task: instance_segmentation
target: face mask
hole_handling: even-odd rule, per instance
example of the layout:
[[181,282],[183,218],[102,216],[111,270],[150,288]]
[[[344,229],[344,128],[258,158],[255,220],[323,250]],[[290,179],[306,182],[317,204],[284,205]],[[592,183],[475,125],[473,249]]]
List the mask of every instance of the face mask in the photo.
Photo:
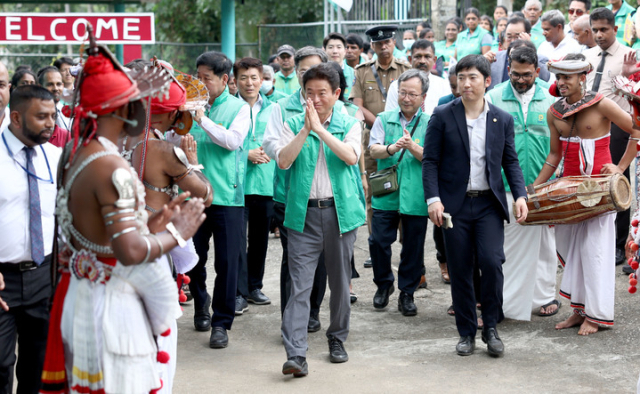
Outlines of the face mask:
[[404,50],[409,50],[415,41],[416,40],[403,40],[403,47],[406,49]]
[[262,84],[260,88],[260,92],[266,95],[268,93],[272,90],[273,86],[273,81],[271,81],[263,80]]

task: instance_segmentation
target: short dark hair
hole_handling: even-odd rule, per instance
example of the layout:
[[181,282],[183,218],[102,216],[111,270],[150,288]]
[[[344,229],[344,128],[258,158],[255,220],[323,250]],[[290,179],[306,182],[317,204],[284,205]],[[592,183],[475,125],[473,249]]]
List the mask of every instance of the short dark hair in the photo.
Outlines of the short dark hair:
[[482,15],[480,18],[481,21],[486,21],[489,23],[490,27],[489,33],[493,34],[493,30],[494,26],[493,18],[487,15]]
[[403,35],[408,32],[412,34],[414,41],[417,37],[418,38],[415,31],[413,30],[405,30],[403,33]]
[[525,32],[528,34],[532,33],[531,32],[531,23],[526,18],[518,16],[514,16],[510,18],[509,18],[507,22],[507,27],[512,24],[520,24],[520,23],[524,24]]
[[326,48],[327,45],[330,40],[341,40],[346,49],[347,41],[345,37],[345,36],[340,33],[334,32],[332,32],[327,35],[323,40],[323,48]]
[[468,69],[475,68],[482,74],[485,79],[491,76],[491,69],[490,64],[486,58],[481,55],[467,55],[460,60],[456,65],[456,75],[461,72]]
[[326,63],[328,65],[334,69],[338,74],[339,80],[339,87],[341,90],[339,97],[340,102],[341,101],[346,101],[344,97],[344,93],[347,88],[346,77],[345,79],[344,74],[341,65],[336,62],[332,61],[330,61]]
[[263,73],[263,63],[259,59],[250,57],[246,57],[236,61],[233,66],[233,74],[236,78],[238,75],[238,71],[242,69],[256,68],[261,76]]
[[507,54],[509,54],[509,51],[516,48],[524,46],[526,46],[533,49],[533,50],[537,52],[537,50],[534,43],[529,40],[525,40],[520,39],[512,41],[507,49]]
[[470,7],[466,9],[464,13],[464,15],[465,19],[467,15],[471,13],[472,14],[476,15],[479,19],[480,17],[480,13],[478,9],[474,7]]
[[447,20],[445,24],[445,29],[448,24],[454,24],[458,30],[460,26],[460,25],[458,20],[454,18],[450,18],[452,19]]
[[267,61],[268,64],[270,64],[274,62],[277,57],[277,55],[275,54],[271,54],[273,55],[270,55]]
[[525,16],[523,12],[519,10],[515,11],[512,12],[512,17],[516,17],[525,18]]
[[[509,66],[511,67],[512,62],[516,61],[514,62],[525,64],[529,64],[534,66],[534,68],[538,68],[538,60],[537,53],[535,49],[535,44],[533,49],[527,45],[523,44],[519,44],[517,47],[512,47],[515,43],[522,40],[516,40],[510,45],[509,60]],[[524,42],[530,42],[529,40]]]
[[50,101],[48,100],[54,101],[54,96],[49,90],[39,85],[25,85],[15,88],[10,96],[9,106],[12,111],[17,111],[20,113],[26,112],[26,107],[31,100],[36,99]]
[[214,51],[210,51],[200,54],[196,60],[196,68],[200,66],[205,66],[211,70],[215,75],[221,78],[225,75],[229,75],[232,68],[232,64],[228,57],[224,54],[220,52]]
[[411,48],[411,55],[413,55],[414,50],[417,49],[426,49],[431,48],[431,49],[435,55],[435,48],[434,44],[430,41],[425,39],[420,39],[413,43],[412,47]]
[[424,28],[424,29],[420,31],[419,35],[419,39],[421,40],[425,39],[425,38],[428,33],[434,31],[430,28]]
[[310,68],[304,73],[303,78],[303,87],[306,88],[306,83],[311,80],[326,80],[330,85],[333,92],[340,87],[340,78],[339,73],[334,67],[327,63],[321,63]]
[[58,59],[52,64],[57,68],[60,69],[63,64],[68,64],[66,65],[74,66],[75,64],[71,58],[67,57],[62,57]]
[[588,12],[591,8],[591,4],[592,5],[590,0],[569,0],[569,6],[571,2],[575,1],[584,3],[585,7],[585,8]]
[[269,64],[273,69],[275,74],[281,70],[281,68],[279,63],[271,62]]
[[363,49],[364,45],[364,40],[358,35],[354,33],[351,33],[347,35],[345,39],[346,39],[347,44],[356,45],[359,47],[357,48]]
[[45,81],[44,80],[47,74],[54,72],[59,73],[60,73],[59,69],[53,66],[45,66],[39,70],[37,74],[38,78],[38,83],[42,86],[44,86]]
[[294,63],[296,68],[298,68],[300,61],[308,57],[313,56],[318,56],[323,64],[328,61],[328,57],[326,53],[322,50],[318,48],[311,46],[306,46],[297,50],[294,57]]
[[606,20],[611,27],[615,26],[615,16],[612,11],[608,9],[603,7],[599,7],[594,10],[590,15],[590,23],[597,20]]
[[505,6],[501,5],[499,5],[494,8],[494,13],[496,9],[501,8],[502,8],[506,15],[508,15],[509,11],[508,10]]
[[430,22],[428,21],[423,21],[418,24],[419,27],[420,25],[423,29],[427,28],[431,28],[432,27]]
[[11,92],[17,88],[18,86],[19,81],[25,76],[23,75],[30,75],[35,79],[33,80],[38,81],[38,79],[35,73],[29,68],[23,67],[19,67],[15,72],[11,80],[11,86],[10,90]]

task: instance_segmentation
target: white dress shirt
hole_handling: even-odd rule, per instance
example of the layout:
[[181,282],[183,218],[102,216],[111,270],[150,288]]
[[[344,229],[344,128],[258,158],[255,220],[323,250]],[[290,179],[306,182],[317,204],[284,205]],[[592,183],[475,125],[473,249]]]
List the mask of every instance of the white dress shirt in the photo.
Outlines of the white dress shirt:
[[[31,239],[29,227],[30,207],[28,176],[26,172],[20,165],[27,167],[25,145],[5,126],[0,133],[4,138],[0,143],[0,167],[2,171],[0,178],[0,241],[0,263],[18,263],[24,261],[31,261]],[[42,179],[50,180],[48,166],[54,183],[38,180],[38,186],[41,207],[44,250],[44,256],[51,254],[54,237],[54,215],[56,195],[56,177],[58,164],[62,150],[49,143],[34,147],[34,153],[32,157],[35,174]],[[13,155],[13,159],[9,153],[9,149]]]
[[[440,98],[451,94],[451,90],[449,82],[443,78],[436,76],[428,72],[429,86],[423,106],[423,112],[430,116],[432,115],[434,109],[438,104]],[[398,100],[398,83],[396,79],[391,84],[388,90],[387,98],[385,106],[385,112],[399,107]]]
[[0,124],[0,130],[3,130],[8,127],[11,121],[10,120],[10,111],[8,107],[5,107],[4,114],[4,116],[1,123]]
[[57,125],[61,128],[67,130],[71,130],[71,120],[62,114],[62,109],[66,104],[61,101],[63,100],[60,100],[56,105],[57,114],[56,121],[56,125]]
[[[242,146],[247,135],[251,124],[251,110],[248,105],[243,105],[228,129],[222,126],[217,124],[207,116],[203,116],[200,121],[199,125],[207,134],[214,143],[232,152]],[[207,104],[205,108],[207,112],[211,106]]]
[[[251,106],[250,114],[251,118],[251,123],[249,132],[253,135],[257,116],[262,108],[263,104],[263,100],[261,95],[258,95],[258,99],[256,101],[253,106]],[[249,105],[249,103],[239,94],[238,93],[238,97]]]
[[[536,85],[535,82],[529,90],[522,94],[518,93],[513,87],[513,85],[511,85],[513,93],[515,97],[518,101],[520,105],[523,115],[523,119],[526,125],[529,104],[531,103],[533,97],[535,92]],[[493,104],[491,98],[488,94],[485,98],[489,103]]]
[[[615,39],[614,43],[606,50],[607,54],[601,79],[598,91],[608,98],[612,100],[625,111],[630,112],[631,108],[626,98],[614,94],[612,89],[613,85],[612,78],[618,75],[622,75],[622,68],[625,55],[630,52],[634,52],[634,49],[626,47],[621,44]],[[593,84],[598,66],[601,60],[601,55],[602,50],[598,45],[584,52],[586,59],[593,67],[594,71],[587,74],[586,85],[587,90],[592,90]]]
[[579,53],[581,48],[580,44],[576,40],[566,34],[564,38],[555,48],[552,43],[548,41],[543,42],[538,48],[537,52],[539,56],[542,55],[546,56],[550,61],[555,61],[560,59],[570,53]]

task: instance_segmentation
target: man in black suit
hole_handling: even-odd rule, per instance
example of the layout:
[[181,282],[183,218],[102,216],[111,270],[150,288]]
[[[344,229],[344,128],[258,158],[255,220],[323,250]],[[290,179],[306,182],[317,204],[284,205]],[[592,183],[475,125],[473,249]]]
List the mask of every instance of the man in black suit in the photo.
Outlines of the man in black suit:
[[474,352],[477,327],[476,304],[473,285],[473,267],[477,263],[482,273],[481,292],[484,325],[481,339],[487,343],[489,354],[500,357],[505,350],[496,330],[497,323],[502,320],[503,262],[504,220],[508,220],[508,210],[502,172],[503,168],[515,201],[515,218],[521,223],[527,216],[525,185],[514,144],[514,122],[512,116],[484,100],[485,91],[491,82],[489,62],[481,55],[468,55],[458,62],[455,69],[461,98],[436,108],[429,122],[423,157],[423,181],[430,219],[438,226],[443,226],[445,209],[451,215],[453,227],[444,229],[445,246],[448,259],[452,296],[457,328],[461,338],[455,349],[460,356],[470,355]]

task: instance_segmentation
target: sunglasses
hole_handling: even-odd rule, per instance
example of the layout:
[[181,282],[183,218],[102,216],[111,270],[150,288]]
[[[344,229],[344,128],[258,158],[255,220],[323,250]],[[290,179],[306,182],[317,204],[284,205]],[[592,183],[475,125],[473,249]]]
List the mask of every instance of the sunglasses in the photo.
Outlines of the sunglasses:
[[569,9],[568,12],[569,15],[573,15],[574,13],[578,16],[582,16],[583,15],[585,11],[580,9]]

